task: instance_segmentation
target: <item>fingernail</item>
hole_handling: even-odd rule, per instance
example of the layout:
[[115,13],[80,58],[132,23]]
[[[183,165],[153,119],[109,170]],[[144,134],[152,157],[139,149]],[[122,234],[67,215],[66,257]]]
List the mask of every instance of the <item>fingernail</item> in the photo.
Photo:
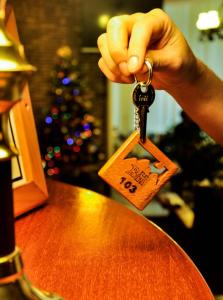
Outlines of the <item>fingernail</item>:
[[138,66],[138,60],[139,62],[138,56],[131,56],[128,61],[128,67],[129,71],[133,73],[134,72],[137,70]]

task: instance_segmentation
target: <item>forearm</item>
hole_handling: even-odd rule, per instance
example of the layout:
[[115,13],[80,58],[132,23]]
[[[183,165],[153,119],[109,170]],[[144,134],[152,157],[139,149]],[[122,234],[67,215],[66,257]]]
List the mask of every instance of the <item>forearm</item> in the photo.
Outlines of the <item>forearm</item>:
[[196,76],[191,75],[190,81],[189,79],[176,87],[172,87],[169,92],[178,102],[187,114],[205,131],[211,136],[219,143],[223,146],[223,81],[219,77],[200,61],[197,61],[198,66],[198,70]]

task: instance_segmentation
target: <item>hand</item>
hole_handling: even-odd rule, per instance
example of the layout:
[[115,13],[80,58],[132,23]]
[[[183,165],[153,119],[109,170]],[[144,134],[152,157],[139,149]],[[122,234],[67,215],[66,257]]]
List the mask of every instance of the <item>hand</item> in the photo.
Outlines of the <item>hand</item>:
[[102,56],[99,61],[99,66],[103,73],[112,81],[123,83],[130,83],[134,81],[134,74],[143,74],[148,71],[144,62],[146,57],[153,61],[153,76],[152,83],[156,89],[163,89],[169,92],[181,85],[182,81],[193,81],[199,74],[199,69],[197,60],[180,31],[165,12],[159,9],[155,9],[147,13],[136,13],[131,15],[127,15],[112,17],[108,23],[107,32],[98,37],[98,46]]
[[99,61],[99,66],[103,73],[112,81],[124,83],[130,83],[134,81],[134,74],[141,75],[147,72],[147,68],[144,62],[147,57],[153,61],[153,74],[152,83],[155,88],[165,90],[173,96],[183,109],[197,124],[217,141],[223,145],[223,124],[222,120],[223,104],[223,81],[211,70],[206,65],[196,58],[186,41],[183,35],[166,13],[159,9],[155,9],[147,13],[139,13],[114,17],[108,22],[107,31],[98,38],[98,46],[102,56]]

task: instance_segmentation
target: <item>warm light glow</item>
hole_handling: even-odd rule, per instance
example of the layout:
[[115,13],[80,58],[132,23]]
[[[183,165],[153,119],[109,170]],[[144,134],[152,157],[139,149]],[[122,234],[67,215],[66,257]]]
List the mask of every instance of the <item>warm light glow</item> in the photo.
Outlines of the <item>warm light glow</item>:
[[3,158],[9,157],[8,156],[8,152],[6,150],[2,149],[0,149],[0,159]]
[[7,46],[11,45],[11,42],[6,38],[5,34],[1,31],[0,32],[0,45],[3,46]]
[[98,21],[98,26],[103,29],[105,29],[110,17],[110,16],[106,14],[103,14],[99,16]]
[[219,16],[218,11],[214,10],[212,10],[208,12],[203,12],[199,14],[198,19],[196,23],[197,28],[200,30],[216,29],[217,28],[220,26],[220,20]]
[[3,59],[0,59],[0,72],[1,70],[6,71],[10,71],[14,70],[18,68],[18,64],[12,61]]

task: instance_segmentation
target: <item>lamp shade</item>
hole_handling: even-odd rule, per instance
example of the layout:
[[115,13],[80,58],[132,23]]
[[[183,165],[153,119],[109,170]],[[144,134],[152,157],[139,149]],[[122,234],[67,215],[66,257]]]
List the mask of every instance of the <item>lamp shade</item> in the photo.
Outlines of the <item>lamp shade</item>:
[[27,63],[24,53],[23,46],[19,43],[15,41],[10,37],[6,31],[4,23],[4,15],[5,17],[3,1],[0,1],[0,114],[10,110],[11,107],[21,98],[21,94],[28,75],[34,71],[35,71],[35,67]]

